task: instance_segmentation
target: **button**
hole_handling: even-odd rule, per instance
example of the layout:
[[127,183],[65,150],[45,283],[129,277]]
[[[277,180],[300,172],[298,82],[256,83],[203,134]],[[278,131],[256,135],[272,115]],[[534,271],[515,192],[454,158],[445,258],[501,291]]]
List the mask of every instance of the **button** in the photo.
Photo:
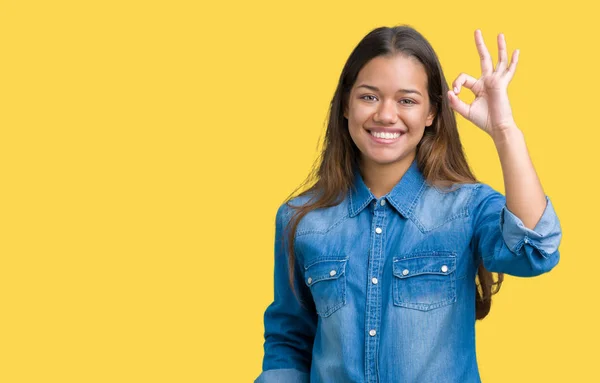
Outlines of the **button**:
[[448,269],[447,265],[443,265],[441,268],[441,271],[445,273],[449,270]]
[[375,230],[375,231],[377,234],[381,234],[382,233],[382,229],[379,227],[378,226]]
[[383,198],[380,202],[380,205],[383,206],[384,206],[386,202]]
[[369,331],[369,335],[371,336],[375,336],[376,334],[376,330],[373,329]]
[[378,283],[378,279],[376,278],[372,278],[372,282],[373,284],[377,284]]
[[525,237],[524,240],[525,243],[529,243],[528,237]]
[[307,281],[309,285],[310,284],[312,283],[312,279],[310,276]]
[[331,270],[329,274],[331,275],[329,276],[333,276],[332,277],[336,275],[336,271],[335,270]]
[[405,275],[409,274],[409,270],[408,269],[404,269],[402,272],[403,275]]

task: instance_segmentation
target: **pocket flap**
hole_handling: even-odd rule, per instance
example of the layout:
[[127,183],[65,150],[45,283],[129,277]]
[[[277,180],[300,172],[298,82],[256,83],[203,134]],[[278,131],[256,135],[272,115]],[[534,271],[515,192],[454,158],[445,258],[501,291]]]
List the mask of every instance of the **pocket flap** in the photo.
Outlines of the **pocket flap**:
[[405,258],[401,257],[394,257],[393,262],[393,273],[395,277],[402,278],[410,278],[410,277],[422,274],[432,274],[447,275],[453,272],[456,267],[456,256],[450,252],[442,253],[436,252],[434,256],[432,253],[417,255],[411,255]]
[[348,259],[340,259],[338,260],[318,260],[305,267],[305,282],[309,286],[317,282],[325,280],[336,279],[345,273],[345,266]]

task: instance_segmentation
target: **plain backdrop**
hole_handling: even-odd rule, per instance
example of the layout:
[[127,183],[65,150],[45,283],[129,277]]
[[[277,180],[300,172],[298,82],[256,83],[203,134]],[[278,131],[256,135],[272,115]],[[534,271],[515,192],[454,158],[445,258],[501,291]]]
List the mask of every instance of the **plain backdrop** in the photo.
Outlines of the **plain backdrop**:
[[[410,24],[424,34],[436,49],[449,83],[462,71],[479,77],[479,61],[472,32],[479,27],[496,62],[496,33],[505,33],[509,51],[520,48],[520,61],[509,92],[517,124],[523,130],[538,174],[560,217],[564,232],[559,265],[550,273],[530,279],[507,276],[488,318],[476,324],[478,361],[484,383],[591,381],[598,379],[597,348],[600,337],[597,328],[598,222],[598,66],[596,50],[600,31],[593,3],[581,0],[567,2],[395,1],[236,1],[0,1],[0,382],[249,382],[260,374],[263,351],[263,313],[273,297],[273,240],[276,209],[308,174],[324,131],[327,109],[345,60],[362,37],[375,27]],[[459,116],[459,130],[471,165],[479,179],[503,192],[501,169],[491,138]]]

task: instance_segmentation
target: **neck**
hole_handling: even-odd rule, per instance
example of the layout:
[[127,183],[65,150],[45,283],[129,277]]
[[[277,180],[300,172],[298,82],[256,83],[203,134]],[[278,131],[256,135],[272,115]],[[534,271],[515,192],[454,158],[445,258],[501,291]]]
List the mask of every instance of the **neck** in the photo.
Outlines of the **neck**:
[[361,160],[359,166],[363,180],[372,193],[376,198],[380,198],[390,192],[403,176],[411,165],[416,155],[412,154],[398,161],[391,164],[378,164],[371,161],[367,161]]

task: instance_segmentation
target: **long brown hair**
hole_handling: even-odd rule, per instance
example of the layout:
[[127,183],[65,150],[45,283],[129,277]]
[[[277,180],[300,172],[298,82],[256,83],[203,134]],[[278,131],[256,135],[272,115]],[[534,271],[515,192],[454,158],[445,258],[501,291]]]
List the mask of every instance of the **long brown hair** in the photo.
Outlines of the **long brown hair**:
[[[350,92],[362,67],[372,59],[378,56],[392,56],[398,54],[415,58],[424,66],[428,80],[429,101],[436,114],[432,124],[425,128],[424,135],[417,146],[416,159],[418,167],[430,185],[439,185],[451,183],[478,183],[466,160],[458,133],[456,119],[446,96],[448,88],[442,69],[436,54],[430,44],[419,32],[407,25],[392,27],[382,27],[374,29],[363,38],[351,53],[344,66],[329,109],[327,129],[321,151],[305,181],[284,202],[295,211],[288,223],[286,230],[286,239],[289,256],[289,282],[295,294],[293,278],[295,261],[294,246],[294,236],[300,220],[312,210],[334,206],[340,204],[354,183],[353,169],[357,166],[360,153],[349,133],[347,119],[343,116],[344,109],[348,104]],[[491,296],[499,291],[504,275],[498,272],[498,280],[494,282],[492,274],[480,264],[476,280],[476,319],[482,319],[489,313],[491,306]],[[294,197],[310,195],[308,201],[300,206],[293,205],[289,203]],[[305,190],[296,195],[300,189]]]

